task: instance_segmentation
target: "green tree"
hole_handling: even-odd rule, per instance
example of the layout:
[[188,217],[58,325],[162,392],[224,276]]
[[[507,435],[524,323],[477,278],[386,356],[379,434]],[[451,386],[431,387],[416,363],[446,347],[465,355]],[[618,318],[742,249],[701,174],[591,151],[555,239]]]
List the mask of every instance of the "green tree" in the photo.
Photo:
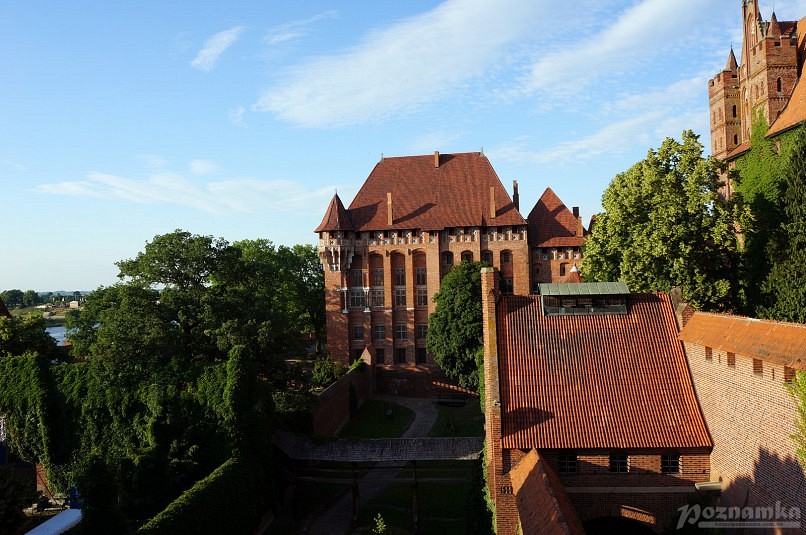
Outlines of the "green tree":
[[28,290],[23,293],[22,299],[22,303],[24,307],[33,307],[37,305],[41,302],[39,296],[37,292],[33,290]]
[[10,289],[12,290],[7,290],[0,293],[0,299],[6,304],[8,308],[18,307],[22,306],[22,299],[24,294],[21,290],[17,289]]
[[801,126],[796,133],[790,157],[784,169],[785,185],[782,201],[784,215],[768,248],[765,257],[773,258],[773,265],[762,287],[763,303],[758,309],[758,314],[762,317],[793,322],[806,323],[806,126]]
[[8,466],[0,466],[0,532],[12,535],[22,533],[21,529],[27,518],[22,510],[33,502],[35,495],[29,483],[14,476],[12,468]]
[[462,262],[450,271],[443,279],[439,290],[434,296],[436,308],[429,318],[429,323],[426,341],[428,351],[433,354],[436,361],[449,377],[457,379],[462,387],[475,390],[480,387],[479,364],[483,355],[483,338],[480,270],[484,265],[477,262]]
[[581,269],[584,279],[590,281],[625,281],[632,291],[667,291],[678,285],[682,287],[684,298],[697,308],[729,310],[735,306],[738,253],[734,225],[736,210],[732,204],[724,202],[719,195],[718,161],[702,157],[702,146],[694,132],[684,131],[681,143],[668,137],[658,150],[650,150],[646,158],[615,177],[604,193],[602,202],[605,212],[598,216],[591,236],[585,244],[585,254]]
[[20,318],[10,318],[0,316],[0,357],[22,355],[28,353],[35,353],[54,358],[58,352],[55,340],[46,332],[44,319],[37,316],[28,315]]

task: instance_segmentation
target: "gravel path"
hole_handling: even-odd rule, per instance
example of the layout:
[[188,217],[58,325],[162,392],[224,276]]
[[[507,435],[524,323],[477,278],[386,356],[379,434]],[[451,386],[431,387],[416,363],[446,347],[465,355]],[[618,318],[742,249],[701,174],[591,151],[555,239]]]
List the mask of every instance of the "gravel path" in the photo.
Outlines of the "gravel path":
[[[328,535],[345,533],[349,530],[352,517],[352,493],[348,490],[337,497],[330,507],[311,522],[306,532],[313,535]],[[411,438],[426,437],[436,421],[437,417],[437,410],[432,399],[420,398],[410,398],[378,395],[372,399],[387,401],[391,401],[409,408],[414,412],[413,420],[399,438]],[[359,480],[359,494],[361,504],[365,504],[387,487],[390,479],[395,477],[396,473],[388,470],[371,470]],[[391,463],[379,462],[374,465],[379,468],[391,465]]]

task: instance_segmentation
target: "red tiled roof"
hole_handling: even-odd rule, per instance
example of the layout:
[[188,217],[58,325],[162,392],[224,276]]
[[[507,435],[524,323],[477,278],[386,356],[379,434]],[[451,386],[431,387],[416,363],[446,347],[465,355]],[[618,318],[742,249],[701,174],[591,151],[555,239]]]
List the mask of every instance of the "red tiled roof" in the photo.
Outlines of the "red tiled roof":
[[576,511],[569,500],[557,475],[534,448],[529,453],[518,462],[509,473],[512,481],[518,509],[518,513],[523,532],[528,534],[537,533],[553,535],[583,535],[585,531]]
[[545,316],[541,315],[540,296],[507,296],[500,299],[496,308],[502,415],[502,443],[505,448],[575,448],[579,449],[624,448],[708,448],[712,443],[696,398],[682,345],[678,340],[673,308],[668,294],[630,294],[628,315],[566,316]]
[[344,206],[337,193],[336,193],[332,199],[324,216],[322,221],[315,231],[316,232],[340,230],[355,230],[349,213]]
[[11,316],[11,315],[1,298],[0,300],[0,316],[12,317]]
[[801,77],[796,84],[790,97],[786,105],[770,127],[766,135],[767,139],[773,137],[796,126],[806,120],[806,84]]
[[680,340],[767,361],[802,370],[806,370],[806,325],[795,323],[778,322],[723,314],[696,312],[686,324],[679,335]]
[[745,141],[732,150],[725,158],[725,159],[729,161],[745,153],[750,150],[751,146],[750,141]]
[[[435,155],[396,157],[387,157],[377,164],[350,205],[349,209],[356,231],[366,231],[391,228],[403,228],[437,230],[449,227],[522,225],[526,224],[486,157],[479,153],[439,154],[439,168],[434,165]],[[392,193],[393,225],[387,225],[387,192]],[[490,218],[490,187],[494,189],[496,218]]]
[[578,220],[573,214],[562,202],[551,189],[547,188],[535,205],[527,218],[528,224],[528,234],[534,246],[547,247],[581,246],[584,241],[583,236],[577,234],[578,226]]

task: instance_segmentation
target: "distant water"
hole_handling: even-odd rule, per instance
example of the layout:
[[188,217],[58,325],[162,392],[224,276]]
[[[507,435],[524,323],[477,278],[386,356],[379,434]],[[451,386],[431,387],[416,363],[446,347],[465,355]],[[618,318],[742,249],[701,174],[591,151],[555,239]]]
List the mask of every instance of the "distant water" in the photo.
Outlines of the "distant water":
[[55,326],[46,327],[46,332],[52,336],[60,346],[64,344],[66,333],[66,327],[63,325],[57,325]]

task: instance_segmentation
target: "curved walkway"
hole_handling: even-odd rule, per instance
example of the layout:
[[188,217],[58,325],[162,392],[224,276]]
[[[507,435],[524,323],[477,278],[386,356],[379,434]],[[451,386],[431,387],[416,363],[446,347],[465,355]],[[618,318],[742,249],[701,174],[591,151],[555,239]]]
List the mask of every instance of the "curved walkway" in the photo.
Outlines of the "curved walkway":
[[[352,493],[347,491],[340,494],[330,506],[308,525],[307,533],[314,535],[326,535],[346,533],[350,528],[352,517]],[[437,410],[432,399],[428,398],[411,398],[379,395],[372,398],[377,400],[390,401],[410,408],[414,415],[412,421],[399,438],[415,438],[427,436],[437,419]],[[388,486],[390,478],[394,478],[396,474],[391,474],[387,471],[374,471],[370,470],[359,481],[359,493],[361,504],[365,504],[382,491]],[[373,465],[377,467],[388,466],[388,463],[380,462]]]

